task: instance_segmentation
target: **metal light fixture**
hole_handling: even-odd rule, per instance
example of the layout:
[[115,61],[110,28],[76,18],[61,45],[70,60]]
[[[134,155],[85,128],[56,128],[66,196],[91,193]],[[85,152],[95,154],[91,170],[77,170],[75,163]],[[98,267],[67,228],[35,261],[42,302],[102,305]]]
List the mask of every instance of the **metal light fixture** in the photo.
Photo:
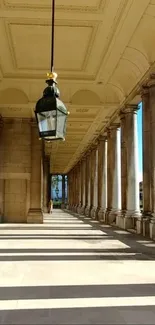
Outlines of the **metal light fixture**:
[[35,113],[39,131],[39,137],[44,139],[48,141],[57,140],[65,140],[66,126],[66,122],[68,114],[67,110],[63,102],[59,99],[60,93],[57,87],[57,73],[54,72],[54,29],[55,7],[55,0],[52,0],[52,23],[51,46],[51,72],[47,74],[47,78],[46,82],[48,86],[44,89],[43,94],[43,98],[39,99],[36,105]]

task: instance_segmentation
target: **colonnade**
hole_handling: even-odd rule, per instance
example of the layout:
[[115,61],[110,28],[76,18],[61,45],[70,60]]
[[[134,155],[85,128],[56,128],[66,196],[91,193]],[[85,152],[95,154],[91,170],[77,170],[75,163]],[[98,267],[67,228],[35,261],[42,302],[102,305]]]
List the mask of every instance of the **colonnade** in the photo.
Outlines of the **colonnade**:
[[155,230],[155,81],[154,76],[151,76],[148,82],[142,87],[141,91],[143,107],[143,211],[140,211],[139,186],[138,151],[137,114],[138,109],[138,105],[127,105],[121,109],[117,118],[117,123],[112,123],[89,149],[78,163],[68,174],[68,184],[69,188],[68,192],[69,208],[71,210],[109,224],[115,223],[119,227],[125,229],[131,229],[144,235],[149,235],[153,238]]

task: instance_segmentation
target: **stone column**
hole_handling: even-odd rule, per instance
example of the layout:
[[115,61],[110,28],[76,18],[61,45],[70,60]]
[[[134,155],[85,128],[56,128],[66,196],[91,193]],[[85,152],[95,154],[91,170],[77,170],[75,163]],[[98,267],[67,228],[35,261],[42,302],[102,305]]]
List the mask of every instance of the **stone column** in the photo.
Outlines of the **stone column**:
[[142,122],[143,142],[143,212],[144,216],[150,216],[151,214],[151,142],[150,144],[151,138],[151,128],[150,103],[149,88],[147,87],[143,87],[142,90]]
[[81,162],[81,208],[80,213],[83,214],[84,214],[85,206],[85,159],[86,161],[85,157],[84,157]]
[[138,176],[139,178],[138,161],[138,144],[137,121],[137,114],[138,106],[136,105],[130,105],[126,107],[124,111],[126,115],[126,139],[127,161],[127,209],[125,217],[125,222],[124,226],[126,229],[129,228],[133,228],[134,226],[134,218],[136,218],[136,223],[141,220],[140,206],[139,193],[139,181]]
[[96,147],[96,151],[95,164],[95,171],[94,186],[94,215],[93,217],[97,219],[98,219],[98,213],[97,209],[98,205],[98,147]]
[[152,216],[150,224],[150,237],[154,239],[155,235],[155,74],[153,74],[150,76],[150,80],[148,83],[149,89],[150,109],[150,121],[151,139],[150,143],[151,151],[151,176],[150,174],[151,180],[151,216]]
[[77,213],[79,213],[80,215],[81,207],[81,162],[79,162],[78,165],[78,202]]
[[72,185],[73,199],[72,209],[74,212],[75,206],[75,192],[76,194],[75,185],[75,168],[74,166],[72,173],[73,184]]
[[81,196],[80,195],[80,185],[81,187],[80,183],[81,179],[80,178],[80,163],[78,163],[77,166],[77,213],[79,213],[80,203]]
[[85,215],[88,216],[89,216],[90,206],[90,180],[91,170],[90,171],[91,164],[90,166],[91,160],[90,162],[91,158],[91,152],[90,149],[87,153],[86,160],[86,200]]
[[110,136],[109,140],[110,148],[111,152],[109,152],[109,159],[108,164],[110,164],[109,169],[110,178],[111,182],[109,182],[109,186],[110,198],[111,200],[109,206],[108,220],[107,220],[110,224],[114,222],[116,222],[116,218],[119,214],[120,216],[121,208],[121,163],[120,142],[120,124],[116,124],[110,127]]
[[77,212],[79,203],[78,194],[78,165],[76,165],[75,168],[75,207],[74,211]]
[[85,163],[85,167],[84,165],[85,171],[85,205],[84,214],[85,214],[88,204],[88,183],[89,177],[88,162],[88,154],[86,154]]
[[126,215],[127,207],[127,147],[126,139],[127,141],[127,133],[126,114],[122,112],[120,113],[121,129],[121,203],[122,201],[121,209],[121,213],[117,216],[116,221],[116,225],[119,227],[124,229],[125,215]]
[[105,221],[105,216],[107,205],[107,138],[106,136],[102,136],[99,140],[98,151],[98,219],[101,221]]
[[73,210],[74,196],[73,187],[74,189],[74,179],[73,175],[74,177],[73,172],[73,168],[70,173],[70,199],[71,197],[70,202],[71,202],[70,207],[71,212]]
[[48,157],[44,157],[43,162],[43,209],[44,213],[47,213],[48,211],[49,200],[48,189],[48,180],[49,174],[48,176],[49,170],[48,166],[49,162],[49,158]]
[[65,207],[65,176],[63,173],[62,178],[62,203],[61,208],[64,209]]
[[51,180],[50,165],[50,159],[49,157],[48,164],[48,206],[49,208],[49,203],[51,199]]
[[67,209],[71,210],[70,209],[71,205],[71,181],[70,183],[71,179],[71,172],[69,172],[68,175],[68,205]]
[[4,186],[3,171],[3,167],[2,169],[3,163],[3,140],[2,136],[3,122],[1,118],[0,119],[0,221],[1,223],[3,219],[4,209]]
[[90,193],[91,201],[90,210],[90,214],[91,218],[94,218],[94,213],[96,212],[96,208],[95,204],[97,203],[95,200],[95,187],[96,183],[95,185],[96,170],[97,166],[96,165],[96,145],[93,149],[92,147],[91,158],[91,176]]
[[31,170],[30,191],[30,207],[27,218],[27,223],[43,223],[43,216],[41,208],[41,169],[42,149],[42,143],[38,138],[38,133],[37,126],[35,122],[32,122],[31,129]]
[[142,221],[143,225],[142,229],[143,233],[144,236],[149,235],[149,226],[151,215],[151,125],[151,121],[150,102],[149,87],[145,86],[143,86],[141,91],[142,103],[142,125],[143,153],[143,179],[142,183],[143,207],[143,217]]

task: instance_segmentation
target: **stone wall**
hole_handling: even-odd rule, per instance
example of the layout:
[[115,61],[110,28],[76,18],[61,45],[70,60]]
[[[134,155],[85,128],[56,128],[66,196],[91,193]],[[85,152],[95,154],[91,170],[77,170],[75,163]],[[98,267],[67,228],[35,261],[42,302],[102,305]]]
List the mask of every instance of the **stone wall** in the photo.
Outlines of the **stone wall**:
[[28,212],[30,204],[30,187],[31,165],[31,125],[30,120],[14,119],[4,119],[3,124],[1,128],[0,145],[0,211],[4,222],[26,222]]

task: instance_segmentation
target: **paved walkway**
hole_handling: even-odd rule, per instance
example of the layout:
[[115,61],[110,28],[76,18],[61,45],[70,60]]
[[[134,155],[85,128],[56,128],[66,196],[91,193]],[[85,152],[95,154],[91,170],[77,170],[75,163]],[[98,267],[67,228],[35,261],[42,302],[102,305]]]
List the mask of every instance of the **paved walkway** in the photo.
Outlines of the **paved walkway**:
[[0,324],[64,324],[68,325],[107,324],[155,324],[155,243],[139,236],[104,225],[100,225],[95,221],[90,219],[72,215],[57,210],[51,215],[46,215],[44,225],[20,225],[0,224]]

